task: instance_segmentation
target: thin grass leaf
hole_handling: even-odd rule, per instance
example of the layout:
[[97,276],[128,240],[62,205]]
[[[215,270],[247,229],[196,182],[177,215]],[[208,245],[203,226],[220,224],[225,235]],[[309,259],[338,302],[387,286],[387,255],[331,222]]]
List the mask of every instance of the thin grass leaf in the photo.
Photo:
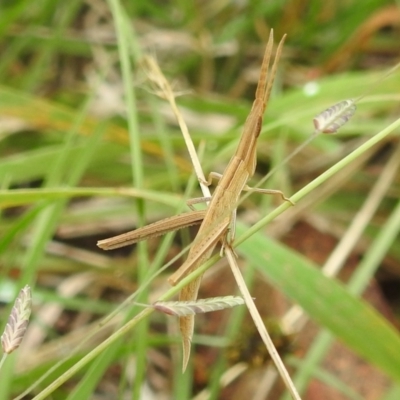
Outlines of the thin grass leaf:
[[20,345],[27,328],[31,311],[31,305],[32,303],[30,286],[26,285],[20,292],[16,299],[3,334],[1,337],[1,342],[4,353],[9,354],[18,348]]
[[316,116],[313,120],[314,126],[317,132],[328,133],[336,133],[338,129],[344,125],[354,114],[356,110],[356,106],[354,100],[348,99],[335,104],[322,112]]
[[165,313],[169,315],[179,316],[179,317],[201,313],[211,312],[233,307],[244,304],[243,298],[238,296],[227,296],[223,297],[218,297],[205,299],[201,299],[197,301],[184,301],[162,302],[157,302],[152,305],[157,310]]

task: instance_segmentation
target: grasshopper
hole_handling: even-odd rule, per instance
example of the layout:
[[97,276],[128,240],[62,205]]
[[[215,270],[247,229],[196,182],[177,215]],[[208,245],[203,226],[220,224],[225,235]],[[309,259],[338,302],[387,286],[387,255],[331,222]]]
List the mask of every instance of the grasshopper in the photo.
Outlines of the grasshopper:
[[[221,253],[225,247],[231,245],[234,239],[236,211],[240,194],[244,190],[255,191],[268,194],[279,194],[284,200],[289,201],[280,191],[265,189],[252,189],[247,186],[248,179],[252,177],[255,171],[257,159],[256,154],[256,143],[261,131],[264,112],[267,106],[275,76],[285,37],[281,39],[277,49],[275,58],[269,73],[273,44],[273,32],[271,31],[264,55],[254,101],[250,112],[245,122],[242,135],[236,151],[222,175],[211,198],[208,208],[204,211],[193,211],[159,221],[142,228],[111,238],[99,241],[98,247],[108,250],[123,246],[187,226],[201,224],[198,232],[193,242],[186,260],[182,266],[168,278],[168,282],[172,285],[176,285],[186,276],[206,262],[214,250],[218,242],[222,243]],[[183,351],[183,371],[185,370],[189,359],[191,342],[194,328],[194,315],[180,317],[180,329],[182,337]],[[201,276],[191,282],[180,291],[179,301],[187,301],[196,300],[201,280]],[[209,176],[208,185],[218,175],[214,173]]]

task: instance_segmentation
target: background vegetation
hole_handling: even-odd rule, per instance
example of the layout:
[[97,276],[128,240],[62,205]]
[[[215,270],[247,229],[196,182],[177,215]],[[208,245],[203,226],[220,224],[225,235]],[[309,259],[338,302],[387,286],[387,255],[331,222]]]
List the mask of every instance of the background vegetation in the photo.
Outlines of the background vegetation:
[[[282,214],[267,227],[263,227],[237,248],[245,277],[304,399],[397,399],[400,395],[400,340],[398,330],[400,256],[399,227],[398,125],[400,72],[378,81],[399,59],[400,5],[395,1],[374,0],[358,1],[127,1],[3,1],[0,7],[0,286],[2,327],[6,323],[14,297],[25,284],[31,284],[34,302],[31,323],[23,344],[1,369],[0,399],[12,398],[37,383],[27,398],[82,399],[111,398],[244,398],[267,399],[286,398],[278,377],[268,385],[273,370],[244,307],[198,317],[191,366],[182,376],[177,319],[149,312],[128,333],[111,343],[105,339],[140,312],[139,306],[128,306],[100,331],[98,323],[140,287],[139,302],[151,303],[169,290],[166,271],[147,284],[152,274],[190,243],[195,229],[108,253],[96,248],[96,241],[183,211],[186,199],[200,195],[182,136],[168,102],[158,97],[141,62],[143,54],[153,55],[176,92],[179,108],[201,153],[204,171],[222,172],[233,152],[252,102],[264,48],[271,27],[277,40],[288,34],[274,90],[258,145],[258,168],[253,184],[313,133],[312,117],[341,100],[368,95],[359,101],[356,116],[335,135],[320,136],[263,185],[291,195],[297,192],[296,206],[284,211],[275,197],[252,195],[241,204],[238,219],[238,237],[264,216]],[[228,268],[222,261],[204,278],[200,298],[238,293]],[[105,348],[90,359],[82,358],[99,345]],[[299,319],[299,308],[290,309],[296,303],[307,313]],[[63,375],[72,366],[76,368],[72,376]],[[67,356],[48,376],[43,375]],[[321,174],[331,168],[331,178]]]

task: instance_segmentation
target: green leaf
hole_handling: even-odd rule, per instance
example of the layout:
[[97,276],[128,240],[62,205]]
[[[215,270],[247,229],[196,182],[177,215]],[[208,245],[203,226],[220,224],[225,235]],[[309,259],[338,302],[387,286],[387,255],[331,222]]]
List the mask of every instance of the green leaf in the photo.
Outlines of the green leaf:
[[[340,340],[358,354],[381,369],[395,380],[400,381],[400,336],[393,327],[366,302],[348,293],[342,284],[323,275],[316,266],[305,258],[284,246],[258,233],[239,246],[238,251],[245,254],[247,259],[261,272],[267,276],[268,280],[295,302],[299,304],[314,321],[328,329]],[[243,233],[243,226],[238,226],[238,234]]]

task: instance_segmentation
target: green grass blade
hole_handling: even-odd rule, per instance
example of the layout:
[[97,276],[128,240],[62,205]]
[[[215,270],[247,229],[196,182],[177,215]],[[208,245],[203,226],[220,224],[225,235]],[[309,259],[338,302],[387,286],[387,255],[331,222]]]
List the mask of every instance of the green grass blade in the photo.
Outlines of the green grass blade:
[[[274,285],[302,307],[313,320],[330,330],[335,336],[360,355],[380,368],[393,378],[400,381],[400,358],[396,356],[400,353],[400,336],[372,307],[352,295],[337,281],[326,277],[310,262],[293,251],[258,233],[237,248],[259,270],[265,274]],[[238,232],[243,232],[243,226],[239,226]],[[264,249],[268,249],[266,253]]]

